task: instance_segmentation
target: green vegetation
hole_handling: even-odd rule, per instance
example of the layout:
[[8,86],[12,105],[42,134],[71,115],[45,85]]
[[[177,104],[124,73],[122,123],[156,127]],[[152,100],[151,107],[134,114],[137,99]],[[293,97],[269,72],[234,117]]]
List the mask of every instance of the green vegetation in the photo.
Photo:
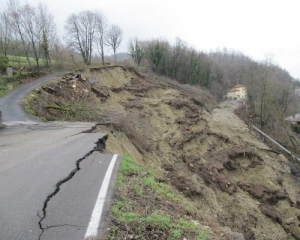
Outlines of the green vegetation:
[[[184,238],[202,240],[207,239],[207,233],[201,227],[197,226],[191,221],[187,219],[183,219],[182,216],[177,215],[177,212],[185,212],[184,198],[169,185],[166,183],[162,183],[156,180],[155,174],[148,169],[139,165],[131,156],[126,154],[120,164],[119,173],[117,181],[117,188],[116,197],[111,209],[111,217],[114,224],[107,234],[106,239],[123,239],[129,237],[132,239],[149,239],[156,235],[157,239],[178,240]],[[189,209],[194,209],[190,205]]]
[[[7,55],[7,57],[9,60],[8,65],[11,66],[18,68],[19,67],[25,67],[23,66],[29,67],[29,64],[27,58],[24,56],[19,56]],[[36,66],[36,62],[34,58],[32,57],[28,57],[29,61],[32,66]],[[45,59],[41,58],[40,61],[40,67],[46,66],[46,62]],[[57,62],[53,60],[51,60],[51,64],[55,65]]]
[[182,198],[178,195],[174,194],[169,186],[170,185],[164,184],[166,183],[161,183],[156,181],[154,175],[150,175],[152,176],[146,177],[143,180],[146,186],[148,186],[154,191],[159,194],[167,197],[173,200],[178,202],[182,200]]
[[[9,65],[12,66],[18,67],[19,65],[22,66],[28,66],[28,62],[26,57],[21,56],[17,56],[9,55],[7,56],[9,60]],[[34,58],[30,57],[29,58],[30,63],[35,64],[35,62]]]
[[[0,97],[12,91],[12,90],[23,82],[23,80],[28,80],[28,78],[30,78],[37,77],[36,73],[30,72],[17,72],[19,73],[13,72],[13,76],[1,75],[1,73],[5,72],[7,66],[11,66],[16,67],[21,66],[28,66],[28,62],[26,58],[27,57],[20,57],[22,56],[15,57],[11,55],[7,55],[7,57],[4,56],[6,55],[0,54]],[[33,58],[29,58],[31,63],[34,65],[34,60]],[[43,75],[40,71],[39,76]]]
[[296,125],[291,125],[291,128],[293,132],[300,134],[300,126],[295,124]]
[[[121,174],[119,174],[116,185],[120,187],[124,185],[125,181],[125,176],[129,174],[136,174],[142,171],[142,168],[136,164],[136,162],[132,159],[130,155],[125,155],[123,158],[123,159],[120,164],[120,170]],[[137,191],[139,191],[138,189]],[[140,193],[141,195],[141,192]]]
[[120,170],[123,175],[134,174],[140,173],[142,170],[142,168],[138,165],[136,163],[134,159],[129,155],[125,155],[123,158],[123,160],[120,164]]
[[6,75],[0,75],[0,97],[4,96],[5,95],[10,92],[19,85],[23,83],[23,80],[28,80],[29,78],[38,77],[34,74],[29,72],[30,73],[20,73],[15,75],[11,77]]
[[1,72],[5,70],[8,65],[8,61],[9,61],[7,57],[3,54],[0,54],[0,75],[1,73]]
[[16,86],[20,84],[20,81],[16,80],[16,78],[5,76],[0,76],[0,97],[1,97],[13,90]]
[[25,99],[24,103],[24,107],[26,112],[33,116],[35,116],[35,112],[30,108],[30,104],[29,103],[31,99],[35,97],[36,96],[32,93],[28,95],[27,96]]
[[34,110],[32,109],[30,105],[30,100],[31,102],[34,98],[35,100],[36,95],[34,93],[30,93],[29,96],[28,94],[24,101],[24,107],[25,111],[34,117],[42,121],[46,121],[47,120],[43,117],[37,117]]
[[68,103],[63,103],[60,105],[53,103],[50,104],[45,106],[46,108],[55,110],[60,111],[61,115],[61,119],[67,121],[74,121],[72,122],[81,121],[88,121],[86,122],[98,121],[100,118],[100,110],[94,106],[89,104],[87,101],[83,100],[75,100]]
[[140,66],[139,69],[142,73],[147,73],[148,69],[146,67]]
[[[99,121],[100,117],[100,109],[93,105],[89,104],[85,99],[79,100],[73,100],[66,102],[65,101],[58,104],[54,102],[48,102],[48,96],[39,93],[35,94],[31,94],[31,97],[28,97],[27,100],[25,110],[35,117],[44,119],[45,121],[49,121],[54,120],[45,115],[46,110],[57,111],[57,118],[59,115],[59,119],[63,121],[74,121],[72,122],[81,121],[86,121],[88,122]],[[38,103],[44,107],[37,109],[36,105]]]

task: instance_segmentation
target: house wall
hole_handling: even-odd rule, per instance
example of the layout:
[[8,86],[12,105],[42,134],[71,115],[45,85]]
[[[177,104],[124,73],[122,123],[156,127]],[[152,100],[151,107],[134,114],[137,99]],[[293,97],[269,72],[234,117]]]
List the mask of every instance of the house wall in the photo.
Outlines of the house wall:
[[227,98],[232,99],[236,98],[239,99],[243,99],[247,98],[247,92],[245,87],[241,87],[233,89],[236,91],[228,91],[227,96]]
[[243,99],[247,98],[247,92],[245,87],[241,88],[240,89],[240,93],[241,99]]
[[236,92],[228,92],[227,94],[227,98],[232,99],[237,98],[237,96]]

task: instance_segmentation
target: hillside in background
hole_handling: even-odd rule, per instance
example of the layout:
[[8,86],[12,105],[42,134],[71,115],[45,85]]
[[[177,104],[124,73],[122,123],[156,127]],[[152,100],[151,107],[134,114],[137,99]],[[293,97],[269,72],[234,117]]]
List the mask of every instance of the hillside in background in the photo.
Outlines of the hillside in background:
[[271,149],[241,120],[234,114],[235,104],[227,103],[217,104],[209,93],[199,88],[179,84],[173,80],[157,76],[144,76],[134,69],[121,66],[111,66],[88,69],[74,74],[66,75],[32,92],[27,99],[27,106],[31,108],[32,113],[45,120],[92,121],[99,122],[93,131],[108,132],[109,136],[106,149],[110,152],[128,155],[121,164],[115,197],[111,209],[109,230],[106,234],[105,239],[257,239],[300,239],[300,213],[299,164],[289,160],[283,155]]
[[224,100],[227,91],[237,84],[242,84],[246,86],[247,94],[247,100],[241,115],[240,116],[250,125],[254,124],[285,146],[299,153],[300,149],[300,142],[291,130],[290,123],[285,121],[286,117],[299,113],[300,109],[300,98],[295,93],[296,86],[300,83],[291,77],[288,72],[278,66],[269,57],[265,61],[259,62],[255,61],[241,53],[225,49],[221,51],[207,53],[196,51],[178,38],[172,46],[168,41],[161,39],[155,39],[148,41],[140,41],[135,39],[130,42],[130,52],[135,63],[147,68],[158,74],[174,79],[183,84],[189,84],[197,86],[207,90],[219,101]]

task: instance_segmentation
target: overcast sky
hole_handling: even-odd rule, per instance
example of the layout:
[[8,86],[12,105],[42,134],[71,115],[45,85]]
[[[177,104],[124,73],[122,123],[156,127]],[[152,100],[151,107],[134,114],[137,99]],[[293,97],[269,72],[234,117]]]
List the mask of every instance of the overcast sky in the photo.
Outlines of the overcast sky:
[[[124,40],[120,50],[125,53],[128,39],[136,36],[140,39],[145,40],[158,37],[163,37],[173,43],[177,36],[196,49],[207,52],[213,50],[226,48],[240,51],[254,59],[259,61],[264,59],[266,55],[273,55],[273,61],[289,72],[295,78],[300,78],[300,26],[299,1],[293,0],[213,0],[124,0],[51,0],[20,0],[21,3],[27,2],[34,6],[39,2],[45,2],[50,12],[54,15],[59,34],[63,35],[66,18],[72,13],[77,13],[83,10],[100,10],[107,14],[109,22],[120,26],[124,32]],[[7,0],[0,0],[0,6],[5,6]]]

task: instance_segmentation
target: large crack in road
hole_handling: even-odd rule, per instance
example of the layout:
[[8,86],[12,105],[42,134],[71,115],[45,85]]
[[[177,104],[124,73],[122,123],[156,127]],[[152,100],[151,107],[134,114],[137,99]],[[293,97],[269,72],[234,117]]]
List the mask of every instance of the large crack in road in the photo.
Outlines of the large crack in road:
[[[45,185],[39,198],[31,192],[27,194],[24,187],[20,188],[24,193],[24,200],[31,198],[33,201],[15,201],[10,199],[10,194],[6,199],[6,203],[15,206],[6,211],[5,206],[0,210],[2,214],[4,214],[1,231],[6,234],[4,238],[7,239],[41,239],[46,237],[45,231],[49,233],[48,229],[64,227],[83,227],[62,222],[47,224],[48,220],[51,219],[52,210],[51,206],[55,201],[54,196],[58,197],[62,196],[64,186],[69,186],[70,180],[79,175],[78,173],[88,161],[83,161],[89,158],[95,152],[106,153],[105,148],[105,143],[107,136],[92,138],[94,139],[81,149],[76,148],[73,152],[70,146],[70,141],[63,141],[67,138],[71,138],[80,134],[91,133],[99,123],[94,126],[91,123],[84,127],[82,123],[73,124],[70,128],[70,123],[64,122],[57,125],[50,123],[42,123],[25,112],[23,100],[29,92],[40,85],[53,79],[57,75],[51,75],[41,78],[34,82],[22,86],[11,93],[0,99],[0,105],[3,117],[3,121],[11,129],[16,126],[27,125],[28,127],[22,127],[22,137],[25,141],[34,143],[37,134],[29,134],[27,130],[38,130],[37,132],[44,130],[61,130],[57,136],[53,134],[44,134],[42,139],[38,136],[40,144],[32,147],[33,144],[24,145],[33,153],[28,155],[26,160],[40,161],[35,158],[44,152],[50,152],[52,148],[63,149],[64,146],[57,146],[61,140],[66,145],[71,155],[63,152],[65,161],[60,172],[64,173],[54,174],[55,180],[53,181],[49,173],[45,177]],[[7,164],[2,167],[2,171],[14,168],[15,172],[11,170],[10,174],[21,177],[10,178],[10,184],[16,187],[34,185],[34,188],[41,190],[39,184],[35,184],[33,179],[40,179],[40,174],[44,169],[45,164],[50,166],[52,170],[56,168],[55,163],[46,160],[59,159],[60,150],[57,150],[52,157],[51,154],[34,166],[27,167],[24,163],[21,167],[22,162],[17,154],[11,155],[8,148],[5,157],[1,154],[2,159],[13,159],[13,161],[3,161]],[[13,226],[16,221],[10,218],[13,211],[18,212],[21,205],[23,209],[27,209],[22,214],[24,220],[18,223],[18,230],[10,231],[9,226]],[[18,238],[18,233],[24,232],[21,228],[30,229],[27,237],[23,234],[21,238]],[[66,130],[74,127],[87,129],[80,132],[76,131]],[[36,209],[40,209],[37,214],[38,220],[35,215]],[[20,133],[19,129],[18,131],[13,131],[13,134]],[[32,176],[26,176],[29,171]],[[1,185],[1,191],[6,188]],[[72,171],[73,164],[77,165]],[[75,137],[77,145],[79,140]],[[11,138],[11,143],[16,142]],[[60,180],[63,176],[67,176],[64,179]],[[83,225],[86,223],[81,223],[77,225]],[[6,131],[11,135],[11,131]],[[5,143],[7,146],[7,137]],[[39,174],[35,177],[36,172]],[[95,141],[95,145],[91,144]],[[43,154],[40,158],[44,158]],[[65,172],[66,166],[68,170]],[[20,168],[15,167],[20,165]]]
[[[60,189],[61,186],[65,183],[71,180],[78,171],[80,171],[80,163],[83,161],[96,151],[104,153],[105,152],[106,142],[108,135],[105,135],[96,142],[96,146],[90,151],[81,158],[76,161],[76,166],[67,177],[58,182],[55,186],[55,190],[50,194],[49,194],[44,202],[42,210],[42,216],[39,216],[39,214],[37,215],[41,218],[38,224],[41,231],[42,231],[40,235],[39,236],[39,240],[41,240],[42,236],[46,230],[51,228],[64,226],[63,225],[47,226],[48,227],[43,226],[43,221],[47,216],[47,207],[49,202],[53,197],[59,193]],[[72,226],[75,227],[80,227],[78,226]]]

